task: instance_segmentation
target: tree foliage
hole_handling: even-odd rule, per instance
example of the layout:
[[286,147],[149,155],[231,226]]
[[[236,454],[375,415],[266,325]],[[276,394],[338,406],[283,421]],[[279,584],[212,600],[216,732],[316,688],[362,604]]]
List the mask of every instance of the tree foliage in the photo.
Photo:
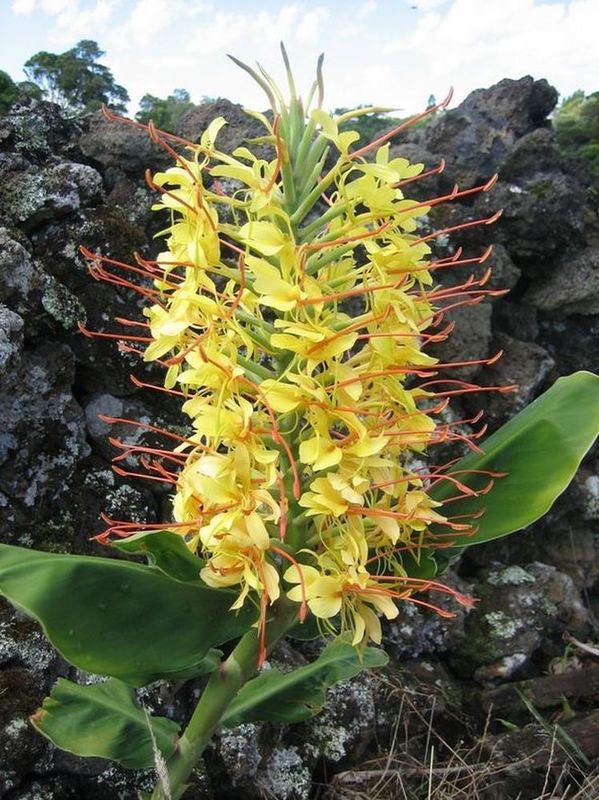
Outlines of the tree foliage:
[[7,113],[10,109],[15,101],[20,97],[32,97],[40,100],[42,96],[42,91],[38,85],[30,81],[23,81],[15,83],[9,75],[4,71],[0,70],[0,114]]
[[125,111],[125,104],[130,98],[125,88],[117,84],[109,68],[97,62],[105,54],[94,40],[82,40],[74,47],[60,54],[41,51],[32,56],[25,64],[24,71],[29,79],[40,87],[46,99],[57,103],[69,114],[75,116],[97,110],[103,104],[109,105],[117,111]]
[[[397,117],[391,116],[387,113],[378,112],[374,112],[343,122],[339,127],[339,131],[354,130],[360,133],[360,143],[363,145],[371,142],[383,134],[409,120],[412,115],[405,117]],[[439,113],[438,111],[411,126],[412,130],[426,125]],[[336,108],[333,115],[338,116],[347,113],[348,109],[344,108]],[[429,108],[436,103],[434,95],[430,95],[426,107]],[[365,105],[360,105],[358,109],[365,108]]]
[[19,91],[17,85],[5,71],[0,70],[0,113],[6,113],[18,95]]
[[160,98],[148,93],[141,98],[139,110],[135,116],[136,120],[143,123],[147,123],[151,120],[157,127],[163,130],[173,130],[181,116],[193,106],[188,91],[180,88],[175,90],[166,98]]
[[[385,113],[373,113],[349,120],[339,126],[341,131],[350,130],[354,130],[360,133],[360,140],[361,144],[369,143],[383,133],[400,124],[401,120],[397,118],[392,117]],[[348,108],[338,108],[333,111],[335,116],[339,116],[348,112]],[[357,108],[362,108],[366,106],[360,106]]]
[[599,174],[599,91],[586,96],[582,90],[578,90],[572,95],[564,100],[557,111],[554,118],[554,126],[560,146],[566,153],[582,157],[590,162],[595,173]]

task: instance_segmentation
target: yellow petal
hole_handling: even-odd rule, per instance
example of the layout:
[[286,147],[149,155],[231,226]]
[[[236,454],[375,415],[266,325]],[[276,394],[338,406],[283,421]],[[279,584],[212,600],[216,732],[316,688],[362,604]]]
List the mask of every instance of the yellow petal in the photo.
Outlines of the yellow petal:
[[313,614],[318,617],[324,619],[333,617],[340,612],[342,604],[342,598],[340,597],[327,597],[315,598],[308,601],[308,605]]
[[240,238],[253,248],[264,255],[269,256],[275,255],[283,248],[287,241],[284,235],[274,224],[263,221],[252,221],[242,226],[239,230],[239,234]]
[[279,598],[280,594],[279,579],[279,575],[274,566],[268,563],[263,563],[262,570],[265,582],[265,589],[271,604]]
[[[321,573],[315,568],[309,565],[300,564],[300,567],[303,578],[306,585],[310,584],[319,577]],[[296,565],[291,565],[285,572],[283,578],[290,583],[300,583],[301,580],[299,571]]]
[[301,390],[294,386],[267,379],[261,383],[261,391],[265,396],[268,403],[275,411],[282,413],[286,413],[294,410],[301,402],[302,398],[302,394]]
[[363,640],[366,628],[366,625],[363,616],[359,612],[355,612],[353,615],[354,635],[352,641],[352,645],[356,646],[358,644]]
[[365,631],[369,638],[377,644],[380,644],[382,639],[382,631],[380,621],[378,617],[369,607],[364,604],[360,604],[359,613],[365,624]]
[[399,525],[396,519],[380,516],[375,517],[377,525],[381,530],[390,540],[392,544],[396,544],[400,535],[400,530]]
[[252,541],[255,546],[263,550],[268,549],[270,540],[269,535],[262,519],[256,512],[252,512],[245,519],[247,530]]
[[398,616],[399,610],[397,606],[390,597],[383,595],[367,594],[368,601],[379,611],[384,614],[387,619],[393,619]]
[[221,128],[227,124],[226,120],[222,117],[218,117],[211,121],[208,127],[203,133],[200,140],[201,145],[204,147],[213,149],[216,137]]

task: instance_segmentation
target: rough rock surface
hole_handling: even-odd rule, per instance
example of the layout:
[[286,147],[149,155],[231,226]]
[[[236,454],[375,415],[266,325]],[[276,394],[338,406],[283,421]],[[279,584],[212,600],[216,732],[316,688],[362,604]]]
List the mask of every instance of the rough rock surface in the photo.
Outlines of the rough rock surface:
[[[138,359],[101,341],[91,341],[78,334],[77,323],[109,332],[113,315],[136,316],[139,303],[126,292],[93,282],[78,249],[81,244],[123,261],[135,250],[152,254],[152,235],[161,225],[148,211],[152,196],[144,182],[144,169],[162,169],[170,159],[140,131],[96,117],[81,123],[64,120],[56,106],[28,99],[0,119],[0,496],[4,541],[51,550],[99,552],[89,538],[100,530],[99,512],[146,522],[164,518],[166,503],[161,487],[148,488],[112,474],[107,433],[127,442],[140,442],[140,431],[98,420],[98,413],[181,426],[177,410],[165,397],[137,391],[128,375],[140,368]],[[287,729],[261,724],[220,732],[195,775],[190,797],[220,800],[239,797],[308,800],[318,782],[395,747],[419,761],[433,711],[444,738],[455,743],[473,734],[467,699],[473,688],[542,675],[561,651],[563,632],[594,638],[593,617],[599,613],[599,534],[599,462],[592,452],[577,480],[546,517],[524,535],[471,549],[450,579],[455,586],[480,598],[479,604],[449,622],[408,604],[385,631],[391,664],[382,677],[362,676],[335,687],[320,718]],[[524,78],[473,92],[464,102],[393,145],[393,152],[434,166],[442,156],[448,161],[444,175],[414,186],[415,197],[448,191],[456,180],[465,188],[500,173],[496,189],[435,209],[432,222],[439,230],[505,211],[493,227],[482,225],[438,238],[435,252],[446,258],[462,243],[467,258],[496,243],[496,252],[478,272],[492,265],[491,290],[508,287],[512,293],[454,313],[458,333],[437,349],[443,360],[482,360],[504,348],[504,360],[492,365],[473,364],[459,376],[483,384],[518,382],[515,395],[481,395],[475,408],[484,407],[492,429],[535,397],[558,376],[579,369],[596,369],[599,334],[597,185],[578,163],[560,156],[548,117],[558,97],[548,82]],[[152,774],[134,777],[101,761],[83,762],[56,752],[26,722],[58,675],[72,673],[47,645],[36,626],[5,606],[0,617],[0,797],[9,800],[130,797],[152,785]],[[180,121],[178,134],[195,140],[215,116],[224,115],[229,123],[220,136],[224,147],[232,147],[261,131],[236,105],[223,100],[190,110]],[[147,695],[166,714],[188,715],[196,688],[185,687],[162,700],[160,688]],[[437,278],[446,286],[460,284],[470,273],[465,268],[440,270]],[[282,664],[303,663],[309,644],[278,652]],[[465,418],[474,405],[456,403],[453,419]],[[415,735],[396,738],[399,724]]]

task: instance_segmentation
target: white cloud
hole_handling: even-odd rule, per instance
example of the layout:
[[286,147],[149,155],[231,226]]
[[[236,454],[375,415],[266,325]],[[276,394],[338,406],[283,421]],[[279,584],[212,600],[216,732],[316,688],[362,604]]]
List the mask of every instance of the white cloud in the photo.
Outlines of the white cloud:
[[[537,78],[545,77],[567,94],[594,76],[599,76],[599,50],[596,45],[596,32],[599,27],[599,4],[594,0],[571,0],[567,2],[549,4],[527,0],[506,0],[485,4],[485,13],[481,13],[480,0],[454,0],[447,9],[431,11],[419,18],[415,28],[409,37],[386,47],[387,57],[404,59],[410,66],[410,73],[418,76],[418,86],[435,93],[438,97],[443,96],[450,84],[455,85],[457,102],[474,88],[490,85],[503,77],[517,78],[530,73]],[[416,99],[410,91],[410,104]]]
[[77,38],[81,37],[88,38],[98,38],[99,34],[106,30],[116,6],[116,0],[97,0],[92,6],[81,8],[76,0],[41,0],[46,3],[51,2],[58,11],[48,13],[57,13],[57,24],[66,37]]
[[25,14],[31,14],[35,10],[36,4],[36,0],[13,0],[11,7],[13,13],[18,15]]
[[261,52],[268,54],[278,52],[278,42],[283,41],[288,43],[294,39],[302,44],[309,45],[316,43],[322,36],[330,16],[329,10],[321,6],[305,11],[300,10],[299,4],[285,4],[275,13],[264,11],[253,13],[242,11],[219,11],[209,14],[197,21],[196,26],[187,38],[186,52],[204,54],[229,51],[237,45],[244,49],[251,45],[253,54],[262,60]]
[[58,15],[66,11],[68,11],[72,13],[78,10],[77,7],[78,5],[77,0],[39,0],[39,9],[50,15]]
[[186,52],[193,53],[209,54],[217,52],[228,52],[233,44],[245,35],[248,21],[245,15],[234,12],[219,11],[208,18],[199,22],[195,30],[190,31],[185,47]]
[[[451,84],[456,87],[455,103],[475,88],[491,85],[504,77],[516,78],[526,74],[546,78],[566,94],[580,87],[589,92],[599,89],[599,49],[596,45],[596,32],[599,28],[599,0],[422,0],[273,0],[260,11],[239,0],[11,0],[15,18],[34,12],[48,21],[46,38],[39,50],[71,47],[78,38],[93,38],[108,52],[104,61],[136,101],[146,91],[163,97],[177,87],[186,87],[194,98],[221,95],[262,109],[265,98],[251,80],[224,57],[230,51],[249,64],[257,58],[284,84],[277,42],[286,42],[300,90],[312,83],[316,55],[325,49],[326,103],[331,107],[370,102],[401,109],[406,113],[423,108],[431,92],[441,99]],[[23,61],[31,54],[23,49]]]
[[176,23],[177,17],[177,3],[170,3],[163,0],[137,0],[125,21],[120,25],[115,33],[114,43],[119,47],[149,45],[155,36],[170,25]]
[[297,40],[304,44],[312,44],[319,40],[323,28],[330,16],[329,12],[326,8],[318,7],[306,13],[297,26],[296,35]]
[[87,38],[96,38],[105,28],[110,19],[115,8],[117,0],[96,0],[90,5],[85,2],[82,6],[79,0],[13,0],[11,7],[12,12],[17,15],[45,14],[53,18],[56,25],[56,30],[49,29],[49,39],[59,42],[71,41],[73,37],[83,35]]
[[[412,4],[413,7],[420,11],[426,12],[431,11],[440,7],[447,4],[449,0],[414,0]],[[480,4],[479,7],[480,10]]]
[[363,19],[370,15],[376,11],[378,7],[378,0],[367,0],[358,7],[356,14],[357,18]]

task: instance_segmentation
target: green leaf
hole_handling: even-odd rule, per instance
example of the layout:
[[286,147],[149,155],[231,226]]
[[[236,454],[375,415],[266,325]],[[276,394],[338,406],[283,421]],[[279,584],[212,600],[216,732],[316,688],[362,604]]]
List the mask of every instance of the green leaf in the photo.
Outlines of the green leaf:
[[[294,639],[301,641],[310,641],[319,638],[321,638],[322,634],[318,618],[312,614],[308,614],[307,617],[303,623],[298,622],[288,631],[286,635]],[[334,620],[331,620],[332,624],[335,625]]]
[[316,661],[285,674],[275,669],[265,671],[243,686],[223,717],[223,725],[232,726],[247,722],[264,721],[291,723],[303,721],[317,714],[324,706],[327,690],[338,681],[350,679],[364,669],[385,666],[389,660],[383,650],[368,647],[362,654],[344,638],[339,638],[329,644]]
[[66,660],[85,671],[116,677],[135,686],[144,685],[160,678],[181,679],[211,671],[219,661],[212,648],[243,635],[254,621],[255,611],[250,608],[236,613],[228,611],[236,595],[230,591],[210,589],[200,581],[184,582],[172,578],[157,568],[114,559],[48,553],[0,544],[0,594],[41,623],[47,637]]
[[421,579],[427,579],[435,577],[438,571],[439,553],[426,549],[421,549],[418,553],[418,560],[415,555],[408,551],[401,554],[401,558],[402,566],[410,577]]
[[[476,474],[468,470],[487,470],[507,473],[506,477],[497,478],[488,494],[455,501],[447,509],[447,515],[470,515],[484,510],[484,515],[475,523],[480,527],[474,535],[456,535],[453,545],[460,548],[492,540],[524,528],[545,514],[571,481],[581,461],[599,433],[599,377],[588,372],[580,372],[558,379],[553,386],[483,443],[483,454],[471,453],[455,465],[450,472],[472,489],[482,489],[489,480],[488,476]],[[441,481],[429,493],[435,500],[444,501],[456,495],[458,490],[448,481]],[[447,561],[449,554],[442,550],[438,555]]]
[[165,760],[174,752],[179,728],[177,723],[162,717],[152,717],[137,703],[132,689],[122,682],[113,678],[102,684],[81,686],[60,677],[41,707],[30,719],[34,727],[61,749],[80,756],[105,758],[116,762],[127,769],[141,769],[152,767],[155,761],[154,743]]
[[204,564],[202,560],[192,553],[186,545],[181,536],[171,531],[164,530],[160,531],[149,531],[136,534],[125,539],[114,541],[111,546],[123,553],[132,554],[142,554],[146,556],[150,565],[157,567],[171,577],[181,581],[200,581],[199,573]]

